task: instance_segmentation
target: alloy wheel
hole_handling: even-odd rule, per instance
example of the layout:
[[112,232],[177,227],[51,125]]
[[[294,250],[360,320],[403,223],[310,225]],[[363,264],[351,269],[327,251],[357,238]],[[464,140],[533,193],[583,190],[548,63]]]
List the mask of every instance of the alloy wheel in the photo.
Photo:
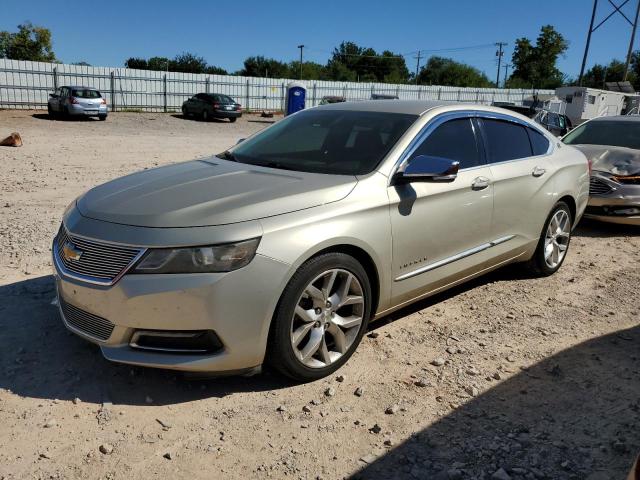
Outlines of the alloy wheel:
[[290,338],[294,353],[300,362],[311,368],[323,368],[335,362],[347,352],[357,338],[363,319],[365,303],[362,286],[355,275],[345,269],[332,269],[324,272],[314,278],[305,288],[296,305],[291,325]]
[[553,216],[547,228],[544,247],[544,257],[546,265],[550,268],[555,269],[562,261],[567,251],[570,237],[570,231],[571,227],[570,217],[566,210],[560,209]]

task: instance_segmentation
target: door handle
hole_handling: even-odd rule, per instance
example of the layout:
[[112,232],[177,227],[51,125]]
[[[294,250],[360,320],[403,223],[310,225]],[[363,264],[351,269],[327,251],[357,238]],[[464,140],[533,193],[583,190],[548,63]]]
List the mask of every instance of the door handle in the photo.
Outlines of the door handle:
[[541,167],[537,166],[533,169],[532,174],[532,176],[536,177],[540,177],[546,173],[546,169],[545,169]]
[[486,188],[490,185],[490,181],[488,178],[484,177],[476,177],[473,181],[471,185],[473,190],[482,190]]

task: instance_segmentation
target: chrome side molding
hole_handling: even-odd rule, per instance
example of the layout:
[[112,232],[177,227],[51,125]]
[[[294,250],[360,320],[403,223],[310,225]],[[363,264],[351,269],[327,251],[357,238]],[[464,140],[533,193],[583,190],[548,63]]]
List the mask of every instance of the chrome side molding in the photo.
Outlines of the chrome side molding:
[[399,276],[394,279],[396,282],[408,279],[452,263],[483,251],[513,239],[516,235],[508,235],[483,244],[461,252],[457,254],[419,268]]

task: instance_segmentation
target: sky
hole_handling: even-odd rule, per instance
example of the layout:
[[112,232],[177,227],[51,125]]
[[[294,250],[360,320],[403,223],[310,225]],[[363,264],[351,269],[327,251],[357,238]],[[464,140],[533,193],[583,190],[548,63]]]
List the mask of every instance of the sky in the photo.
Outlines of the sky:
[[[496,79],[496,42],[507,42],[504,59],[509,63],[516,38],[527,37],[534,42],[542,25],[551,24],[569,41],[569,49],[557,65],[566,75],[578,77],[593,4],[592,0],[461,0],[381,1],[373,0],[275,1],[211,1],[182,0],[126,1],[114,0],[92,4],[75,1],[25,0],[3,2],[0,30],[15,31],[17,25],[27,20],[52,30],[54,53],[64,63],[85,61],[95,66],[120,67],[128,57],[174,56],[185,51],[202,56],[210,64],[222,67],[231,72],[242,68],[242,62],[247,56],[262,55],[285,61],[298,60],[298,45],[305,44],[304,59],[325,63],[334,47],[342,41],[353,41],[360,45],[405,54],[409,70],[416,70],[415,50],[424,50],[423,56],[442,55],[470,64],[486,73],[490,79]],[[587,66],[625,58],[632,29],[620,15],[616,14],[593,34]],[[596,23],[614,10],[606,0],[600,0]],[[621,9],[633,20],[637,1],[631,0]],[[640,31],[633,48],[640,50]],[[624,0],[612,0],[619,5]]]

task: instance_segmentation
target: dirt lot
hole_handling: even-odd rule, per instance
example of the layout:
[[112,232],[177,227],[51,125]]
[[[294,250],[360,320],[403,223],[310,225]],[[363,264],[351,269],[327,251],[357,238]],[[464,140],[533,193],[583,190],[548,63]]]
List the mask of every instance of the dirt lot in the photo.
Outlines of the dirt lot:
[[108,121],[49,121],[40,112],[0,111],[0,137],[19,130],[26,144],[21,148],[0,148],[0,479],[29,478],[135,479],[140,478],[366,478],[467,479],[622,479],[640,445],[640,335],[638,297],[640,286],[640,230],[584,223],[577,229],[567,260],[559,273],[548,279],[528,279],[516,268],[503,269],[465,286],[416,305],[374,325],[357,352],[336,377],[305,385],[292,385],[269,371],[257,377],[192,381],[167,372],[126,367],[105,362],[98,349],[65,331],[51,302],[54,295],[49,258],[50,243],[66,205],[85,189],[111,178],[139,169],[211,154],[264,127],[257,117],[231,124],[224,122],[201,123],[163,114],[112,114]]

